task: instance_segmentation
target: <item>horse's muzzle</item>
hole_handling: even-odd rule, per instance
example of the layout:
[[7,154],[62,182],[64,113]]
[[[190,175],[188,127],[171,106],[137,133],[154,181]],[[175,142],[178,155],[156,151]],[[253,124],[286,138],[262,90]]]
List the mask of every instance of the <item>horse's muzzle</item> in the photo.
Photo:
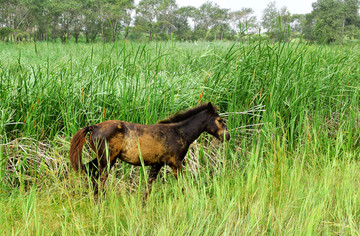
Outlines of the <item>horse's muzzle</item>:
[[219,140],[222,142],[227,141],[230,139],[230,134],[227,130],[226,132],[223,132],[220,136]]
[[226,141],[229,141],[230,139],[230,133],[228,132],[227,131],[225,137]]

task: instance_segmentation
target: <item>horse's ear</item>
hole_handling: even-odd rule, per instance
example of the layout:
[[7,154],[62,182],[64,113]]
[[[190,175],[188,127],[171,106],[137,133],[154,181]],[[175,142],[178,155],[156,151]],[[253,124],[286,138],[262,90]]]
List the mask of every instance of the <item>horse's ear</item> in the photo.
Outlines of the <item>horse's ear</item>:
[[212,104],[211,103],[210,101],[207,106],[209,111],[213,113],[215,112],[215,110]]

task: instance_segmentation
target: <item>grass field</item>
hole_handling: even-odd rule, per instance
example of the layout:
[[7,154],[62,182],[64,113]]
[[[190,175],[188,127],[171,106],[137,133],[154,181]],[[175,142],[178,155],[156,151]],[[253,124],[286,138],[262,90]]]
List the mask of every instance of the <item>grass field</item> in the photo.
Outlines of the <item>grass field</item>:
[[[258,42],[233,44],[229,43],[184,43],[166,42],[146,44],[119,42],[114,44],[60,44],[44,43],[0,44],[0,235],[7,235],[77,235],[124,235],[173,235],[310,234],[360,234],[360,123],[360,46],[320,46],[301,43],[280,43]],[[209,101],[216,103],[227,122],[232,138],[228,143],[222,144],[209,135],[203,135],[192,145],[186,158],[186,172],[176,182],[170,169],[164,169],[156,182],[145,208],[140,204],[145,185],[144,169],[119,162],[112,171],[107,184],[107,191],[96,205],[90,185],[74,173],[69,164],[68,153],[70,139],[79,128],[110,119],[116,119],[145,124],[151,124],[179,111]],[[84,151],[84,160],[90,160],[92,154]]]

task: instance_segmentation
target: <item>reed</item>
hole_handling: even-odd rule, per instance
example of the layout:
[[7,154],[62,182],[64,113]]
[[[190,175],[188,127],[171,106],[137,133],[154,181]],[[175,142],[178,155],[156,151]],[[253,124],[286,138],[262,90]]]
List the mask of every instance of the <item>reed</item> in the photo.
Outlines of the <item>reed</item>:
[[[274,44],[262,41],[236,44],[223,42],[205,43],[156,42],[147,44],[127,42],[118,42],[114,44],[62,44],[44,43],[0,44],[0,234],[115,234],[166,234],[216,235],[224,234],[359,234],[360,206],[359,156],[360,46],[327,46],[309,45],[303,42]],[[150,124],[204,101],[210,101],[219,106],[232,137],[229,143],[222,144],[205,134],[192,145],[188,154],[185,174],[176,182],[169,168],[163,170],[154,185],[146,206],[141,207],[141,197],[145,188],[145,176],[140,168],[118,163],[112,171],[107,184],[111,186],[98,204],[94,204],[93,193],[89,183],[75,174],[69,167],[68,153],[70,139],[75,132],[82,127],[110,119],[124,120],[137,123]],[[85,151],[82,156],[88,160],[95,157],[90,153]]]

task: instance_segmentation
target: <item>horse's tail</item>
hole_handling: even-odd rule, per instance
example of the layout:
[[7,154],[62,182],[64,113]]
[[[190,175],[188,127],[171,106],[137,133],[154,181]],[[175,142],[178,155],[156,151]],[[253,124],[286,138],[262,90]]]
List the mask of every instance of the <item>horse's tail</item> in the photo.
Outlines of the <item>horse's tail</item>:
[[70,158],[71,164],[74,170],[77,171],[81,171],[84,169],[84,165],[82,163],[82,157],[81,159],[82,153],[82,149],[85,142],[86,136],[88,132],[92,131],[92,126],[91,126],[80,129],[75,135],[74,135],[71,141],[70,148]]

